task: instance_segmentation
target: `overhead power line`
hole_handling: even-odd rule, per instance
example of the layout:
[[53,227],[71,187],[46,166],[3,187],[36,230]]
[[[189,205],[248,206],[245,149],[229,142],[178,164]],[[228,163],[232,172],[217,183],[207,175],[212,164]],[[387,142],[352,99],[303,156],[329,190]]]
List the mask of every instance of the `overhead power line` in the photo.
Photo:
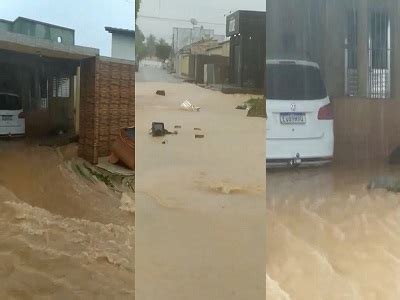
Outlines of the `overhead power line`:
[[[153,19],[163,21],[173,21],[182,22],[191,23],[190,19],[182,19],[174,18],[162,17],[150,16],[142,15],[138,15],[138,19],[140,18],[149,19]],[[223,23],[219,23],[207,22],[198,21],[199,24],[214,25],[220,26],[224,26],[227,24]]]

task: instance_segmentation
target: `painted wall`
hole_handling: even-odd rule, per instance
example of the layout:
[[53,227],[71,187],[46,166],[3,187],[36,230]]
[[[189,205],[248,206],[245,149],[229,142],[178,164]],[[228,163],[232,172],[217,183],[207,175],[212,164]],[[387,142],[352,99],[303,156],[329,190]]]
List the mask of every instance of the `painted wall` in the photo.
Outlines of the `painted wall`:
[[5,20],[0,20],[0,30],[5,30],[10,31],[12,28],[12,23]]
[[400,119],[397,114],[400,110],[400,101],[397,99],[384,100],[380,101],[363,98],[338,98],[333,100],[334,111],[335,115],[334,125],[335,139],[335,150],[334,157],[335,161],[343,162],[366,161],[382,160],[386,159],[395,148],[400,145]]
[[129,35],[125,34],[113,33],[112,36],[112,57],[114,58],[130,60],[134,61],[135,59],[135,41],[134,36]]
[[27,19],[22,18],[18,18],[12,22],[5,20],[0,20],[0,30],[5,30],[16,33],[27,35],[38,38],[49,40],[56,42],[60,42],[65,45],[74,45],[75,43],[74,30],[60,27],[55,25],[42,23]]
[[17,18],[12,25],[12,32],[23,34],[56,42],[59,42],[59,38],[61,39],[61,43],[65,45],[75,45],[74,36],[74,31],[70,29],[53,26],[50,24],[45,24],[39,23],[21,18]]
[[180,62],[180,73],[179,75],[189,76],[189,63],[190,55],[186,54],[188,55],[181,55]]

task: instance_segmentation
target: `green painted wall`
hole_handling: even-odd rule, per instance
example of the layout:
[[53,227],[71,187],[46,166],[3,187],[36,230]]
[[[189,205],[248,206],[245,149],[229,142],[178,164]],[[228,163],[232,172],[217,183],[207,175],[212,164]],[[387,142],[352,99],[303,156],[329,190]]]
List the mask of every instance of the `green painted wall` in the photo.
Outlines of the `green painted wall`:
[[12,23],[7,21],[0,20],[0,29],[10,31],[11,29]]
[[10,23],[0,20],[0,29],[5,29],[17,33],[27,35],[38,38],[59,42],[59,37],[62,44],[67,45],[74,45],[74,31],[70,29],[60,27],[49,24],[45,24],[36,22],[32,20],[28,20],[23,18],[17,18],[15,21]]

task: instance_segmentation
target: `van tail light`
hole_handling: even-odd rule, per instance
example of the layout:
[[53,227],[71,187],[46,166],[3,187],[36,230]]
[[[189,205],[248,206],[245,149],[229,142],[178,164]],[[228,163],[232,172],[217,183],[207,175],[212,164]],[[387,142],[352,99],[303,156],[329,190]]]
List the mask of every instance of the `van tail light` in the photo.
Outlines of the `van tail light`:
[[324,106],[319,109],[318,114],[318,120],[333,120],[334,118],[333,108],[331,103],[328,103],[330,104]]
[[24,119],[26,116],[25,112],[22,112],[18,114],[18,118],[20,119]]

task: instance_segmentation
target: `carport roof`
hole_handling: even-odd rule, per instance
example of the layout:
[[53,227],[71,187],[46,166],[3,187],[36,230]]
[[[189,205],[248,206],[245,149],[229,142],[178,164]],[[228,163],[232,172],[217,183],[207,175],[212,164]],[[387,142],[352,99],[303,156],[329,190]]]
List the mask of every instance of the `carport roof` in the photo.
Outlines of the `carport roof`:
[[6,31],[7,30],[0,30],[0,50],[4,50],[13,51],[21,53],[39,55],[47,57],[64,59],[79,60],[86,58],[97,56],[99,55],[99,49],[72,45],[66,45],[30,36]]

